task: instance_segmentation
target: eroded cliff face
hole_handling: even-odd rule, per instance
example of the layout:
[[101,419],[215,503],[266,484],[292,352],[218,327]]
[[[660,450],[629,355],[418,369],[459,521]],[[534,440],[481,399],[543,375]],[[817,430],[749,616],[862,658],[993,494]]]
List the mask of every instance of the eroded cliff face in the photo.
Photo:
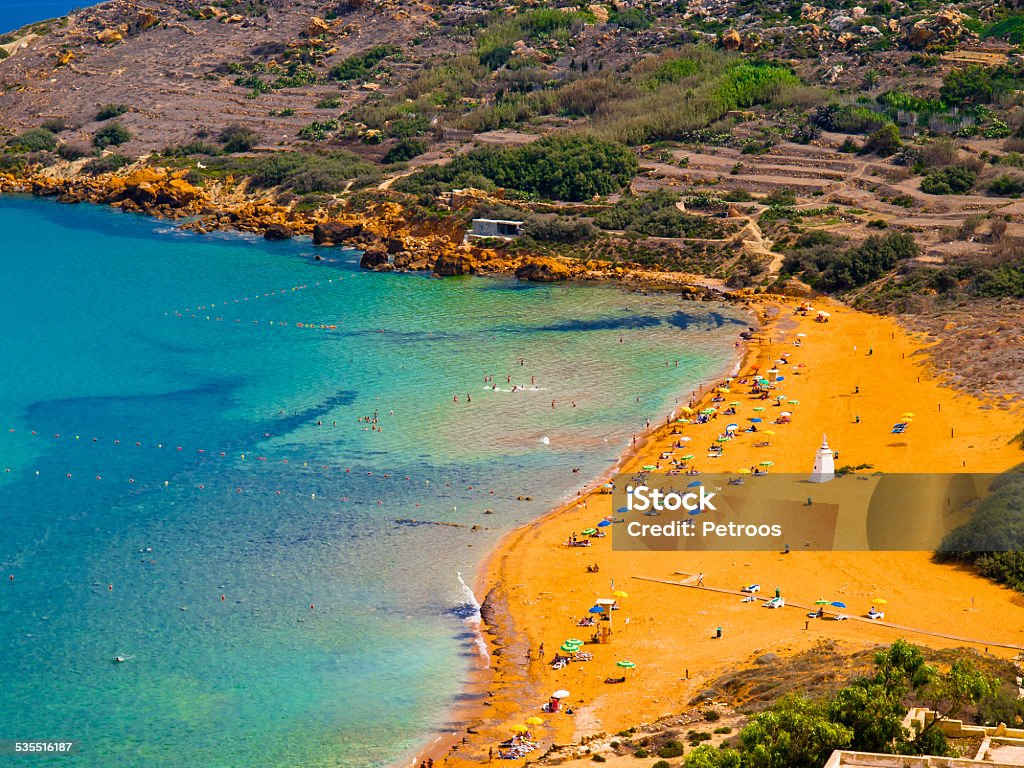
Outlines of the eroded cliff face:
[[[188,171],[142,165],[94,176],[79,173],[72,163],[63,167],[21,176],[0,173],[0,191],[50,196],[68,204],[83,202],[111,205],[122,210],[182,221],[181,228],[202,233],[220,230],[236,230],[260,234],[270,240],[283,240],[297,235],[311,237],[315,246],[347,246],[363,251],[360,266],[377,271],[424,271],[440,277],[505,274],[531,281],[545,282],[588,279],[684,285],[689,281],[680,276],[600,261],[554,258],[473,245],[462,241],[463,230],[455,217],[410,223],[401,204],[389,201],[376,203],[356,212],[343,207],[297,211],[270,198],[252,196],[244,183],[231,178],[198,187],[188,180]],[[708,288],[688,286],[691,298],[737,298]]]

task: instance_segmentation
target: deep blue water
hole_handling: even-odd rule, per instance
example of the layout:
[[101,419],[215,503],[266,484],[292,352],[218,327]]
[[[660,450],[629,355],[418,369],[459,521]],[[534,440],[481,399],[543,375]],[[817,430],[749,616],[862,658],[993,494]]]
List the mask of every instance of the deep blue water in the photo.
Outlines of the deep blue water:
[[[444,722],[474,649],[459,610],[469,598],[456,573],[469,583],[479,560],[503,531],[544,511],[608,468],[646,419],[664,419],[677,397],[725,368],[745,319],[732,311],[607,286],[525,285],[512,280],[361,273],[354,252],[321,248],[318,263],[308,242],[270,243],[237,235],[184,235],[169,224],[101,208],[5,197],[0,200],[0,231],[5,232],[0,292],[0,674],[0,738],[77,739],[82,751],[60,765],[257,766],[380,766],[404,758]],[[463,523],[465,527],[398,524],[406,518]],[[32,757],[23,765],[57,765],[58,759]]]
[[65,14],[72,10],[93,4],[88,2],[71,2],[67,0],[41,0],[37,2],[30,2],[26,0],[0,0],[0,34],[8,31],[12,31],[30,23],[60,16]]

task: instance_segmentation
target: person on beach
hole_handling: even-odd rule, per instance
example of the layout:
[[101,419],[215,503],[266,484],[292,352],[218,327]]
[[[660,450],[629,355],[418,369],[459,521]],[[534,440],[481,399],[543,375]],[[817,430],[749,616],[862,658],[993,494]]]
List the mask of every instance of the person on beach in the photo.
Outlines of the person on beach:
[[697,586],[703,586],[704,574],[702,573],[698,573],[697,580],[696,582]]
[[542,657],[545,655],[544,643],[541,643],[539,647],[539,656]]

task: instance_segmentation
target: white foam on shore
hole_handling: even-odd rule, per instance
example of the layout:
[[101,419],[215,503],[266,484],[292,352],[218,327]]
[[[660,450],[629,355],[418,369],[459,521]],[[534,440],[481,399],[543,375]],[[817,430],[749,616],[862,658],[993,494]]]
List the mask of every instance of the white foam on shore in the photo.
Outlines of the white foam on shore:
[[457,571],[457,578],[462,590],[465,603],[473,607],[473,613],[465,618],[465,622],[472,627],[474,638],[474,643],[477,647],[481,658],[489,665],[490,657],[486,642],[481,631],[481,626],[482,620],[480,611],[481,605],[472,590],[465,582],[462,576],[461,571]]

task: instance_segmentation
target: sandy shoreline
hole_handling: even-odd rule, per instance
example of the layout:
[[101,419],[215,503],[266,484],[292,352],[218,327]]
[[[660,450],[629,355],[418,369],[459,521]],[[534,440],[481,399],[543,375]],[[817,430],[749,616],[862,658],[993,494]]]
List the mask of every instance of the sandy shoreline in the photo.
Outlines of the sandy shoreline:
[[[1024,620],[1007,611],[1024,606],[1024,598],[961,569],[932,564],[927,553],[797,553],[785,560],[776,553],[611,553],[610,536],[581,551],[561,546],[566,537],[610,512],[610,496],[590,492],[505,535],[482,565],[474,587],[478,598],[487,594],[488,633],[494,664],[473,674],[473,697],[454,714],[450,735],[422,750],[415,763],[429,756],[453,766],[487,762],[489,749],[509,735],[509,727],[537,714],[550,689],[569,688],[577,716],[551,715],[534,731],[543,747],[569,743],[599,732],[612,732],[683,708],[718,673],[749,664],[752,654],[773,651],[781,655],[806,649],[822,638],[836,638],[859,646],[890,642],[900,636],[931,647],[955,647],[966,643],[911,631],[918,629],[938,635],[954,624],[954,637],[1002,643],[1010,648],[977,648],[1008,657],[1024,644]],[[747,346],[741,370],[759,364],[764,371],[783,350],[806,369],[788,376],[783,392],[799,401],[792,424],[775,428],[771,450],[775,471],[807,472],[823,430],[843,457],[836,465],[868,463],[883,471],[1003,471],[1024,459],[1024,452],[1008,441],[1022,430],[1019,415],[996,409],[969,395],[943,387],[923,370],[925,344],[911,337],[890,319],[868,315],[818,299],[834,315],[827,325],[792,316],[793,302],[778,296],[760,309],[779,311]],[[758,611],[729,593],[754,579],[779,587],[793,602],[812,601],[821,594],[840,595],[860,615],[872,596],[887,596],[894,628],[857,621],[804,623],[802,611]],[[596,659],[556,671],[537,659],[537,647],[544,641],[549,658],[565,637],[591,632],[573,625],[597,596],[609,591],[609,580],[630,593],[617,617],[632,619],[608,645],[586,645]],[[617,464],[625,472],[654,461],[673,441],[665,426],[655,428]],[[693,464],[706,471],[732,471],[760,455],[754,447],[731,444],[721,468],[699,458]],[[903,440],[889,439],[887,427],[909,410],[919,414]],[[638,664],[625,685],[606,686],[603,678],[619,674],[614,662],[626,657]],[[679,586],[698,571],[720,592]],[[696,445],[718,427],[687,425]],[[709,640],[718,625],[726,626],[723,640]],[[807,333],[800,348],[792,346],[796,332]],[[599,562],[600,574],[588,574],[584,565]],[[737,396],[749,411],[746,394]]]

